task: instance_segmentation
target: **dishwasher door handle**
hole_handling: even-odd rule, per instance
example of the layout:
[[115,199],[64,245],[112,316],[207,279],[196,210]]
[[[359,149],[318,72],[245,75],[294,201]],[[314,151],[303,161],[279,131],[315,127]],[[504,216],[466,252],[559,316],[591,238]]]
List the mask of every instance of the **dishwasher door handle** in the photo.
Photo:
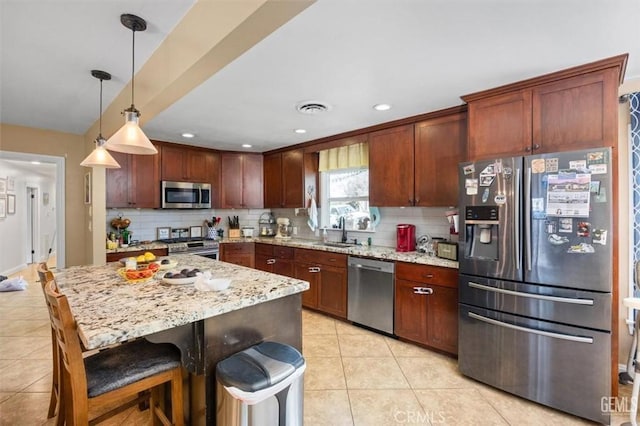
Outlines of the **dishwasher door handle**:
[[360,264],[351,264],[350,266],[362,269],[373,270],[378,271],[382,271],[382,268],[380,267],[371,266],[367,266]]

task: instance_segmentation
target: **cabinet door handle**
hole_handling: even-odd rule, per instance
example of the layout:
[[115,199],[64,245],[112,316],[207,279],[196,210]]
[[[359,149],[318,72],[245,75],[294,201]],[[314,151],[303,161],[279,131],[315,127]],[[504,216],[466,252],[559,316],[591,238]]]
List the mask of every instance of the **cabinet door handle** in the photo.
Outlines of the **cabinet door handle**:
[[423,274],[423,277],[427,279],[431,279],[435,277],[434,276],[433,274]]
[[424,295],[429,295],[433,294],[433,289],[426,287],[413,287],[414,292],[415,294]]
[[419,196],[418,199],[417,197],[414,201],[414,205],[415,205],[419,204],[420,200]]
[[312,273],[317,273],[321,271],[320,267],[310,267],[309,266],[308,271]]
[[525,149],[526,152],[530,152],[532,150],[530,146],[527,146]]
[[267,259],[266,264],[269,265],[274,264],[276,263],[276,259]]
[[538,144],[534,144],[533,147],[534,150],[536,150],[540,148],[540,145]]

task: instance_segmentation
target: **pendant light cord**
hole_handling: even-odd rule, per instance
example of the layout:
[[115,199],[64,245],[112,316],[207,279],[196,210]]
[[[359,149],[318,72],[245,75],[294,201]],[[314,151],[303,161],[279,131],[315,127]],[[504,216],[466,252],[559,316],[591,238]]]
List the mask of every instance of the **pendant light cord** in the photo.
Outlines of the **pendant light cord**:
[[131,110],[135,109],[134,104],[134,86],[135,88],[134,80],[135,58],[135,28],[131,30],[133,34],[132,41],[133,39],[132,46],[132,76],[131,81],[132,101]]
[[101,139],[102,137],[101,131],[102,123],[102,108],[103,88],[103,80],[101,77],[100,82],[100,105],[99,109],[100,113],[99,118],[99,138],[97,139]]

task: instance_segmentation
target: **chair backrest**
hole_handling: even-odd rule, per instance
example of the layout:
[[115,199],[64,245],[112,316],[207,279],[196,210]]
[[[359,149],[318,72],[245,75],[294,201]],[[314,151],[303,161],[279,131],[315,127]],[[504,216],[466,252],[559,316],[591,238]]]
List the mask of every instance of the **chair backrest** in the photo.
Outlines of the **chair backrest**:
[[87,391],[87,381],[81,345],[77,330],[77,325],[68,303],[67,297],[59,293],[54,280],[48,280],[44,287],[46,302],[49,310],[52,326],[55,332],[58,346],[60,352],[61,368],[65,374],[65,392],[70,391],[70,401],[74,408],[74,413],[78,410],[86,412],[88,408]]
[[44,285],[45,285],[47,281],[53,280],[53,273],[49,270],[47,265],[46,262],[40,262],[37,267],[37,271],[39,278],[40,282],[44,290]]

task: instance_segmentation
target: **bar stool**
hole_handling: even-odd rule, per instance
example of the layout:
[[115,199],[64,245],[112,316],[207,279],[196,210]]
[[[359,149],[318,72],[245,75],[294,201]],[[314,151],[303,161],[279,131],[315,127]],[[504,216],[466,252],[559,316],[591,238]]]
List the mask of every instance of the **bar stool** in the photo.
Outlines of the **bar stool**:
[[[52,384],[47,418],[52,418],[58,413],[64,412],[63,400],[61,400],[60,377],[59,364],[60,366],[59,354],[55,331],[52,324],[51,330],[52,348]],[[38,263],[37,271],[46,302],[46,296],[44,288],[46,283],[51,280],[55,283],[53,274],[48,268],[46,262]],[[64,416],[58,416],[56,424],[58,426],[62,425],[64,422]],[[58,290],[56,285],[55,291]]]
[[[624,423],[624,425],[628,425],[637,426],[638,398],[640,390],[640,362],[636,353],[636,358],[634,364],[635,378],[634,376],[631,400],[630,419],[630,423]],[[640,311],[640,298],[629,297],[622,300],[624,305],[625,306]],[[636,322],[640,320],[640,313],[636,313]]]
[[[56,337],[61,362],[59,367],[61,372],[64,405],[64,417],[67,425],[94,425],[150,398],[151,414],[165,425],[176,425],[180,426],[184,425],[181,357],[178,349],[170,344],[152,344],[143,339],[137,340],[104,350],[94,355],[83,358],[77,327],[66,297],[56,291],[55,281],[49,279],[44,286],[46,300]],[[166,383],[171,383],[171,406],[172,422],[159,407],[155,398],[155,388]],[[109,407],[125,398],[129,400],[93,419],[89,419],[89,412],[97,408]]]

